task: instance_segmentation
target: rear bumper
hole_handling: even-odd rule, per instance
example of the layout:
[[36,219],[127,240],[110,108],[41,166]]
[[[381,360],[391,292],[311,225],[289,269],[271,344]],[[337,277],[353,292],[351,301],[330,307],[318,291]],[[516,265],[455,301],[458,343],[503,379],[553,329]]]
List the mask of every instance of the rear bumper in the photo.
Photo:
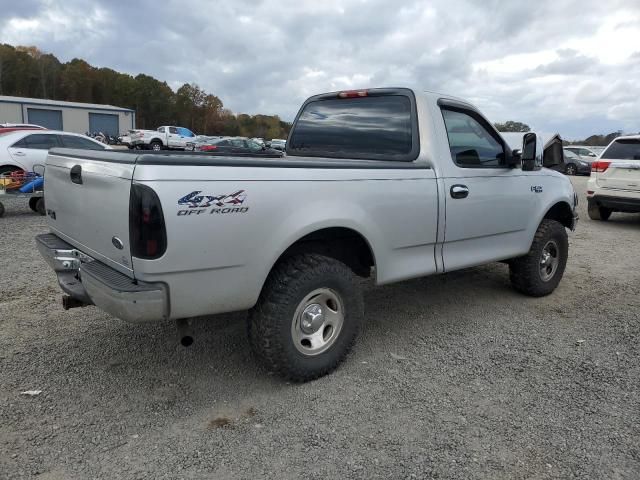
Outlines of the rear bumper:
[[640,212],[640,195],[638,198],[626,197],[621,197],[605,195],[595,195],[588,198],[589,205],[596,205],[600,207],[609,208],[616,211],[630,213],[635,213]]
[[147,283],[134,280],[83,253],[53,234],[43,234],[36,237],[37,248],[45,260],[57,274],[59,284],[62,290],[75,299],[86,304],[93,304],[106,312],[126,321],[137,323],[160,320],[168,318],[168,289],[163,283]]

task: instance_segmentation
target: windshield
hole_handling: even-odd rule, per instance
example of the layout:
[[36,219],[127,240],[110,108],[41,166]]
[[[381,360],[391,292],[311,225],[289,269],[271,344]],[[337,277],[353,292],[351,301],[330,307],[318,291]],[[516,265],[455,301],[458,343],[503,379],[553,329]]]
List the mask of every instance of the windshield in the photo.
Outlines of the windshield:
[[609,159],[632,160],[640,160],[640,139],[626,139],[622,140],[615,140],[602,154],[600,159]]

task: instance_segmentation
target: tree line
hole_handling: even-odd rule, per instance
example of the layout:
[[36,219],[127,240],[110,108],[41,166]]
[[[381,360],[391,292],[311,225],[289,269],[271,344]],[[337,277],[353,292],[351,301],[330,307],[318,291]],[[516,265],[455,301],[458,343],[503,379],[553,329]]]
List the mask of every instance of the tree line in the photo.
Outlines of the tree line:
[[[607,134],[599,134],[593,135],[581,140],[572,140],[574,141],[563,140],[563,145],[574,145],[597,146],[606,146],[617,137],[623,135],[622,131],[617,131]],[[531,130],[527,124],[510,120],[504,123],[494,123],[494,125],[499,132],[530,132]]]
[[97,68],[80,59],[75,58],[65,63],[60,62],[54,55],[43,52],[36,47],[13,46],[0,43],[0,95],[14,96],[113,105],[136,110],[136,128],[154,129],[161,125],[177,125],[189,128],[198,134],[261,137],[266,139],[287,137],[291,124],[281,120],[277,115],[260,115],[236,114],[225,108],[220,98],[205,91],[195,84],[183,84],[175,93],[166,83],[144,74],[134,76],[106,68]]

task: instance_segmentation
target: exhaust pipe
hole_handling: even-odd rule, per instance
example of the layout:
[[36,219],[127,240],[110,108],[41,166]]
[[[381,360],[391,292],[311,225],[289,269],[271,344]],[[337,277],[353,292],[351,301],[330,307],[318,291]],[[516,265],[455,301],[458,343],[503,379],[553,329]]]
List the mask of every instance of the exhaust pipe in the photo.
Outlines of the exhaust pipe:
[[71,296],[67,295],[62,295],[62,305],[64,310],[68,310],[74,308],[85,307],[91,304],[89,304],[81,300],[79,300]]
[[193,344],[194,340],[191,329],[191,319],[177,319],[176,322],[177,329],[179,342],[182,346],[187,347],[191,346]]

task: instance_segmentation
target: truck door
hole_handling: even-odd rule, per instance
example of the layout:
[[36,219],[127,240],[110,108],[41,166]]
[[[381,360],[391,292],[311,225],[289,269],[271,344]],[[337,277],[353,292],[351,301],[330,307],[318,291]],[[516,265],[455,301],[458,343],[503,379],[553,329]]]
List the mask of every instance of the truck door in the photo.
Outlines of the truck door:
[[527,228],[528,221],[536,209],[538,199],[532,192],[529,172],[506,166],[507,144],[485,118],[475,110],[462,107],[441,106],[442,114],[449,142],[451,158],[446,160],[453,163],[453,167],[446,170],[450,173],[443,178],[445,199],[446,219],[443,253],[444,268],[448,271],[488,262],[509,258],[526,253],[529,247]]
[[182,139],[177,127],[168,127],[167,142],[169,148],[173,149],[180,148],[184,148],[186,145],[186,140]]

